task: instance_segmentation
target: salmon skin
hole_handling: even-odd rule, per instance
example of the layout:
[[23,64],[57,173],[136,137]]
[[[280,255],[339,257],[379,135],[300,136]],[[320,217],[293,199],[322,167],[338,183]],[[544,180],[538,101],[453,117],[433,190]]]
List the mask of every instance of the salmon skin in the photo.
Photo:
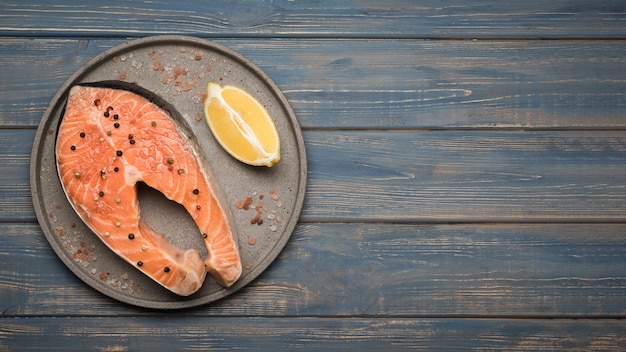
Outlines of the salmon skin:
[[[235,229],[229,209],[223,201],[217,185],[197,148],[182,125],[183,119],[173,107],[155,94],[136,85],[116,80],[74,86],[70,90],[66,106],[58,130],[56,145],[57,168],[63,189],[70,203],[81,219],[109,248],[126,261],[164,287],[181,296],[188,296],[199,290],[208,272],[217,282],[226,287],[231,286],[241,275],[241,265]],[[191,216],[198,228],[198,236],[202,236],[208,253],[204,261],[196,249],[180,249],[154,230],[141,218],[136,185],[140,181],[161,192],[169,199],[182,205]]]

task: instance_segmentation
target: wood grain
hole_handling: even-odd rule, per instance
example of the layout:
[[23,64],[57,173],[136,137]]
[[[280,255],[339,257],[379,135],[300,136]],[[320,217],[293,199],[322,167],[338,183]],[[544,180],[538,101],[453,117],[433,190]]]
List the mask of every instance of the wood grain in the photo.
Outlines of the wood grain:
[[[295,110],[301,126],[306,129],[521,129],[626,129],[626,49],[621,41],[469,41],[343,40],[339,46],[330,40],[221,40],[217,41],[247,57],[261,67],[282,89]],[[0,41],[0,72],[0,127],[36,127],[56,91],[81,66],[101,52],[126,41],[122,39],[30,39],[17,38]],[[28,67],[32,74],[24,76],[22,67]]]
[[347,131],[322,133],[312,132],[306,133],[310,177],[303,219],[307,221],[319,221],[330,217],[338,221],[400,221],[411,222],[486,221],[521,222],[544,221],[623,221],[626,190],[621,165],[625,165],[625,140],[622,132],[448,132],[372,132]]
[[626,325],[623,321],[571,320],[486,320],[478,319],[456,320],[434,318],[430,319],[310,318],[291,319],[287,318],[245,317],[221,318],[210,317],[192,320],[193,324],[183,317],[167,317],[127,318],[123,317],[106,319],[92,318],[79,319],[67,318],[30,318],[27,325],[23,321],[9,320],[0,328],[0,343],[8,350],[21,350],[27,346],[33,349],[44,349],[48,351],[73,351],[96,350],[108,351],[163,350],[228,350],[233,349],[274,351],[279,350],[320,350],[329,351],[360,350],[427,351],[440,350],[455,351],[494,350],[521,351],[539,350],[546,351],[578,351],[591,350],[616,351],[626,349]]
[[[325,221],[366,222],[488,222],[625,221],[626,181],[626,137],[620,131],[541,131],[531,132],[509,131],[492,132],[478,131],[399,131],[395,132],[373,131],[306,131],[304,135],[309,171],[302,221],[313,222]],[[30,146],[34,137],[34,130],[0,130],[0,154],[6,165],[0,169],[0,220],[35,221],[28,179]]]
[[[375,317],[400,318],[404,317],[545,318],[571,318],[626,317],[622,298],[626,295],[626,244],[622,224],[489,224],[426,225],[359,224],[300,224],[277,260],[252,284],[227,298],[196,309],[174,312],[165,316],[246,316]],[[75,277],[54,253],[36,224],[5,224],[0,224],[0,297],[0,310],[4,316],[55,316],[74,315],[85,316],[150,315],[156,312],[123,305],[102,295]]]
[[111,0],[104,4],[93,0],[76,3],[68,0],[56,1],[52,4],[42,4],[36,1],[13,1],[0,2],[1,19],[0,34],[8,36],[28,35],[33,36],[141,36],[159,34],[189,34],[208,37],[264,37],[417,38],[448,38],[452,37],[471,38],[483,37],[550,38],[594,38],[624,38],[623,16],[626,9],[622,0],[608,0],[591,2],[582,0],[562,0],[546,2],[539,0],[519,2],[450,0],[443,3],[437,0],[420,1],[396,0],[389,2],[349,0],[338,2],[330,0],[316,1],[281,1],[214,2],[183,0],[174,2],[162,0],[130,3],[122,0]]
[[[506,2],[491,0],[294,1],[290,0],[211,1],[185,0],[49,2],[8,0],[0,2],[0,281],[0,351],[44,350],[48,351],[221,350],[402,350],[611,351],[626,350],[626,237],[624,233],[626,201],[626,3],[622,0],[571,0]],[[274,263],[252,283],[231,296],[205,306],[171,312],[134,308],[109,299],[75,278],[51,249],[35,219],[29,187],[30,153],[35,130],[51,98],[70,75],[101,52],[130,39],[161,34],[185,34],[210,39],[239,52],[261,67],[281,88],[292,105],[303,128],[308,157],[308,188],[302,216],[288,244]]]

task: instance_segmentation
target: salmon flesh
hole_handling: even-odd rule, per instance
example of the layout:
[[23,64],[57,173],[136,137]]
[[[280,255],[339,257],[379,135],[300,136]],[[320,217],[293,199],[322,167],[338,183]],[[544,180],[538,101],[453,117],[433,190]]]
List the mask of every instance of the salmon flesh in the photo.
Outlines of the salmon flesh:
[[[56,147],[57,168],[63,188],[70,203],[79,216],[111,250],[139,270],[169,290],[181,296],[188,296],[199,290],[205,280],[207,272],[224,287],[230,287],[241,275],[241,264],[235,230],[229,209],[221,198],[218,187],[196,146],[186,135],[172,116],[172,108],[164,109],[152,102],[138,86],[132,90],[98,86],[78,85],[71,88],[65,110],[58,131]],[[196,249],[181,250],[141,219],[136,184],[140,181],[161,192],[169,199],[182,205],[191,216],[198,228],[198,237],[202,235],[208,254],[204,260]]]

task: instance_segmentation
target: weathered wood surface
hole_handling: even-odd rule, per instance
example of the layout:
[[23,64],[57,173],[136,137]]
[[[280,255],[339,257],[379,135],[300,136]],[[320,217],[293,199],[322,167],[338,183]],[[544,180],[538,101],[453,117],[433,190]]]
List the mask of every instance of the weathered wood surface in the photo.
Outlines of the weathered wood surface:
[[128,2],[123,0],[113,0],[105,2],[87,1],[78,4],[71,0],[60,0],[42,3],[35,0],[7,0],[0,2],[0,35],[109,37],[138,36],[162,34],[187,34],[216,37],[330,37],[401,38],[500,37],[543,38],[565,37],[570,38],[623,38],[625,33],[624,16],[626,6],[622,0],[587,1],[583,0],[559,0],[551,1],[533,0],[513,2],[507,1],[421,0],[368,1],[350,0],[295,1],[291,0],[217,1],[179,0],[174,3],[166,0]]
[[306,317],[298,318],[234,317],[230,318],[214,317],[188,319],[180,316],[161,316],[155,317],[83,318],[79,319],[63,317],[55,319],[54,325],[47,318],[31,318],[23,322],[12,319],[0,328],[0,332],[9,346],[29,346],[33,349],[49,351],[162,351],[175,347],[175,351],[236,350],[255,350],[272,351],[281,350],[342,351],[349,350],[368,351],[372,350],[413,351],[464,351],[487,350],[525,351],[620,351],[626,349],[626,324],[618,320],[607,321],[589,320],[448,319],[436,318],[422,319],[398,318],[382,323],[381,319],[363,318],[350,318]]
[[[551,221],[625,221],[626,215],[623,210],[626,205],[626,137],[622,131],[544,131],[538,132],[502,131],[434,131],[422,132],[342,131],[308,131],[304,133],[309,170],[306,198],[301,220],[309,222],[342,221],[347,222],[378,221],[401,222],[452,222],[517,221],[522,222]],[[28,179],[30,148],[35,130],[0,130],[0,141],[5,154],[4,177],[0,178],[0,219],[9,220],[35,221]]]
[[[218,316],[244,316],[375,317],[394,319],[403,317],[512,318],[618,318],[625,316],[624,293],[626,286],[626,247],[622,224],[459,224],[452,225],[398,224],[324,224],[299,224],[283,253],[261,277],[238,293],[209,306],[169,315]],[[50,249],[37,224],[0,224],[0,297],[0,310],[6,316],[19,317],[76,315],[86,316],[153,315],[154,311],[133,308],[116,302],[90,288],[72,274]]]
[[[0,236],[0,351],[45,350],[319,350],[588,350],[617,351],[626,349],[626,99],[626,4],[619,0],[594,1],[572,0],[511,2],[493,1],[193,1],[58,2],[2,1],[0,7]],[[183,34],[212,39],[241,53],[257,64],[279,85],[294,108],[304,132],[309,168],[307,194],[300,222],[281,256],[255,281],[232,296],[206,306],[171,312],[141,309],[118,303],[88,287],[68,270],[49,247],[35,218],[29,187],[30,154],[36,127],[53,94],[74,71],[97,54],[131,38],[157,34]]]
[[[271,76],[284,92],[297,113],[302,127],[306,129],[434,129],[501,128],[580,129],[626,129],[626,69],[626,46],[619,40],[595,41],[566,40],[550,41],[533,40],[519,41],[472,41],[342,40],[339,44],[333,40],[220,39],[216,41],[233,49],[252,60]],[[90,59],[105,50],[122,43],[125,39],[100,39],[8,38],[0,42],[0,97],[0,127],[33,127],[37,125],[51,98],[70,75]],[[30,75],[24,75],[23,67],[29,67]]]

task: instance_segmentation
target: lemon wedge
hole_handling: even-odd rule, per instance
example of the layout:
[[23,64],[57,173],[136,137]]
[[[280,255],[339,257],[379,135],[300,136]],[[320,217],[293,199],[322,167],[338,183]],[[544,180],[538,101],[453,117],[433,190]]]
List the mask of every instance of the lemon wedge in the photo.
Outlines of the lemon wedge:
[[244,163],[255,166],[265,166],[270,167],[276,164],[280,159],[280,139],[274,123],[266,108],[247,92],[236,86],[209,82],[206,87],[207,92],[204,104],[204,116],[209,127],[219,144],[234,158]]

